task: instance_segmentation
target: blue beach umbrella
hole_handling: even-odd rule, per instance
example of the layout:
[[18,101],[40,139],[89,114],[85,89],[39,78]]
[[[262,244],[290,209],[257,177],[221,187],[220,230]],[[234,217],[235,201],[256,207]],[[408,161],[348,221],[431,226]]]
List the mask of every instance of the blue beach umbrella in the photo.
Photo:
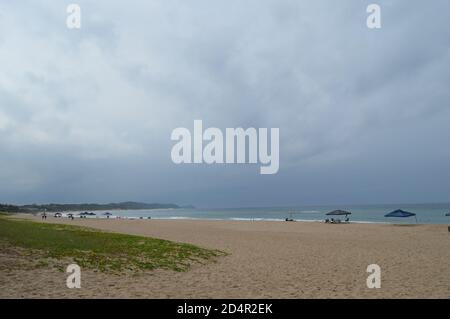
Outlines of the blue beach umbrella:
[[[346,219],[345,222],[349,222],[348,214],[349,215],[351,215],[351,212],[346,211],[342,210],[335,210],[325,214],[328,216],[345,216]],[[337,221],[340,222],[340,220]],[[332,221],[333,223],[333,218]],[[326,221],[327,223],[327,220]]]
[[351,215],[351,212],[346,211],[342,210],[335,210],[333,211],[328,213],[325,215],[330,215],[339,216],[346,215],[344,216]]
[[402,209],[398,209],[398,210],[393,211],[385,215],[384,217],[398,217],[403,218],[410,217],[414,216],[416,220],[416,224],[417,222],[417,218],[415,213],[413,213],[401,210]]

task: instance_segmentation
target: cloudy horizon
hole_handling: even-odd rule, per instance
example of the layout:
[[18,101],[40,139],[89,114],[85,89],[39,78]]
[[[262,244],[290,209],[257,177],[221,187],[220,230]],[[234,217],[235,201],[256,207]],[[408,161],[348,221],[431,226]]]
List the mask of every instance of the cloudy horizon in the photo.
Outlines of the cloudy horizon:
[[[74,1],[82,7],[81,29],[67,29],[66,24],[68,2],[40,1],[0,2],[0,202],[21,204],[58,202],[67,203],[136,201],[170,203],[203,207],[225,207],[450,202],[450,148],[447,143],[450,132],[450,1],[436,0],[431,4],[425,1],[314,1],[286,0],[213,1],[197,0],[188,3],[180,0],[158,1]],[[171,159],[171,132],[178,127],[192,128],[198,118],[205,127],[232,128],[280,128],[280,162],[278,174],[259,175],[259,165],[216,165],[174,164]],[[366,27],[366,6],[376,2],[382,7],[382,29],[371,30]]]

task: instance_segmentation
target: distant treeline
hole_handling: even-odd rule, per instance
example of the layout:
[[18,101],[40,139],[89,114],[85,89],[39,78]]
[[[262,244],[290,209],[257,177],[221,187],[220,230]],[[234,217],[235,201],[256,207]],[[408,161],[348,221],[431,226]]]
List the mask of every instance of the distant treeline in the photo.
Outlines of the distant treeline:
[[5,204],[1,204],[0,202],[0,212],[23,212],[19,206]]
[[180,206],[173,204],[146,203],[132,202],[123,202],[119,203],[97,204],[92,203],[76,204],[43,204],[41,205],[35,204],[18,206],[5,204],[0,204],[0,211],[9,212],[24,212],[47,211],[51,212],[72,211],[83,211],[106,210],[125,209],[123,210],[144,209],[159,209],[176,208],[180,208]]

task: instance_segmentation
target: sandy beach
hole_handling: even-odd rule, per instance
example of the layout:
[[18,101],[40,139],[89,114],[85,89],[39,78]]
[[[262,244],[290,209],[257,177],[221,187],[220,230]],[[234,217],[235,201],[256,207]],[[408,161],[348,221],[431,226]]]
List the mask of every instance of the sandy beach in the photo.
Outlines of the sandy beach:
[[[86,226],[109,231],[147,236],[194,244],[206,248],[220,249],[229,253],[228,257],[220,257],[217,262],[204,265],[194,265],[188,272],[179,272],[160,270],[136,274],[127,273],[115,275],[82,269],[82,289],[68,289],[65,284],[67,274],[52,268],[26,269],[26,261],[7,251],[0,251],[0,298],[240,298],[450,298],[450,236],[445,225],[420,225],[360,224],[334,225],[312,222],[224,221],[170,220],[77,219],[73,220],[48,218],[46,223],[62,223]],[[366,269],[369,264],[378,264],[381,268],[381,289],[369,289],[366,285],[367,274]],[[41,221],[38,217],[21,216]]]

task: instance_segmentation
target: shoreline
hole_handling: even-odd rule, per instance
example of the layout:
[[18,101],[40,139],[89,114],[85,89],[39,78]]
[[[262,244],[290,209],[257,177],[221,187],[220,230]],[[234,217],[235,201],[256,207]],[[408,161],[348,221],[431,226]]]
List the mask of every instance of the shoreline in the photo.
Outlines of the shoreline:
[[[220,218],[201,218],[185,216],[173,216],[163,217],[155,216],[157,217],[149,216],[122,216],[112,215],[108,218],[102,215],[96,216],[87,216],[82,219],[91,220],[166,220],[168,221],[173,220],[181,220],[204,221],[240,221],[261,222],[306,223],[325,223],[325,218],[321,219],[295,219],[292,221],[287,221],[283,218],[242,218],[238,217]],[[450,217],[448,222],[436,223],[429,223],[405,221],[378,221],[356,220],[351,220],[347,223],[343,222],[340,224],[370,224],[393,225],[450,225]],[[11,216],[30,216],[37,217],[39,213],[12,213]],[[67,214],[74,213],[76,212],[64,212],[62,217],[57,218],[68,219]],[[55,217],[51,216],[57,212],[47,212],[48,217],[52,219]],[[75,219],[80,219],[79,217],[75,217]],[[107,212],[106,210],[101,212]]]

